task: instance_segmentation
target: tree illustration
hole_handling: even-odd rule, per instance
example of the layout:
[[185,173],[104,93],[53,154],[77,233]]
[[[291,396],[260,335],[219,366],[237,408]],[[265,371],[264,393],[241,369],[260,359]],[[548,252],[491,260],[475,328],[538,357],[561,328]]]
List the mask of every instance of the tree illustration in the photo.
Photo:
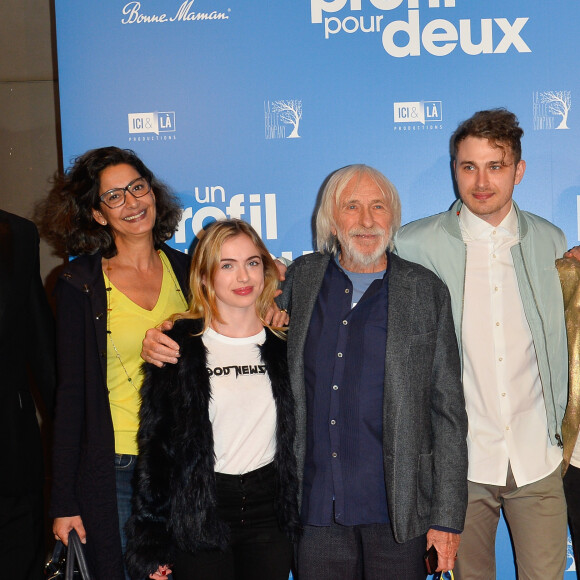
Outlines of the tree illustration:
[[280,114],[279,117],[283,123],[292,125],[293,129],[291,133],[287,138],[301,138],[298,133],[300,121],[302,117],[302,100],[277,100],[272,103],[272,111]]
[[562,120],[560,124],[556,129],[568,129],[567,122],[568,114],[571,108],[571,91],[547,91],[541,93],[541,102],[548,105],[548,112],[553,115],[558,115],[562,117]]

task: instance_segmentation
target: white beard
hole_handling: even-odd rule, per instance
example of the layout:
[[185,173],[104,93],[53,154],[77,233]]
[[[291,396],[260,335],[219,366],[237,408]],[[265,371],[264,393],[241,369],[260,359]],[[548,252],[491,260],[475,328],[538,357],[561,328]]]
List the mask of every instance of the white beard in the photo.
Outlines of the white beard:
[[[350,261],[359,264],[363,267],[368,267],[373,265],[379,261],[385,254],[389,242],[389,238],[386,231],[380,228],[375,227],[370,229],[361,228],[350,230],[344,237],[341,232],[337,232],[337,237],[339,241],[341,249],[341,253]],[[383,242],[379,244],[376,249],[369,253],[363,252],[355,245],[353,237],[360,234],[365,234],[380,235]]]

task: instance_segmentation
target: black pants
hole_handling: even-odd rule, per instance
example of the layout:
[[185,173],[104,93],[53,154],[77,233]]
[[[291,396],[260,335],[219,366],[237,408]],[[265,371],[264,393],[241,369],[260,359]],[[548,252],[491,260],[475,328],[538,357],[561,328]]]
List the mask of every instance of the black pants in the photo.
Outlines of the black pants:
[[321,527],[306,525],[298,547],[296,580],[383,580],[387,579],[398,580],[426,580],[426,571],[423,556],[426,546],[426,539],[424,535],[401,544],[395,541],[390,524],[376,524],[344,526],[333,523],[329,526]]
[[16,497],[0,497],[0,558],[4,566],[8,566],[10,570],[4,570],[1,575],[17,580],[40,580],[43,576],[43,571],[46,555],[44,550],[43,497],[41,491]]
[[564,491],[566,498],[569,525],[572,538],[573,547],[577,573],[577,577],[580,578],[580,469],[570,464],[563,479]]
[[179,552],[176,556],[173,568],[175,580],[288,580],[292,560],[293,548],[285,533],[280,530],[275,511],[275,504],[277,492],[275,467],[272,464],[240,476],[216,473],[216,484],[220,517],[229,524],[231,532],[231,543],[226,551],[213,550],[194,553]]

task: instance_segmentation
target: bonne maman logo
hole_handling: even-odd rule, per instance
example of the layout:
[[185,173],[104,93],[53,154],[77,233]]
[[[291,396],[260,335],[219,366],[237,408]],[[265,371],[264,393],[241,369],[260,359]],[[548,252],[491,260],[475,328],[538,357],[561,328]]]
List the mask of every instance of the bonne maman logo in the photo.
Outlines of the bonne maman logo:
[[[175,112],[150,112],[146,113],[128,113],[128,128],[130,134],[156,134],[159,138],[160,134],[175,133],[176,129],[175,118]],[[175,136],[165,135],[163,139],[175,139]]]

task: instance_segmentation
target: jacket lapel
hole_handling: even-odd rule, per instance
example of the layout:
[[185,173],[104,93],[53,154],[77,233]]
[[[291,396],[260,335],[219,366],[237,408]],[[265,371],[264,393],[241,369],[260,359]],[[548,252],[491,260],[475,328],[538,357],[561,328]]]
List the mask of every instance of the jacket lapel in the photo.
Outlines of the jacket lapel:
[[[312,314],[324,277],[330,258],[328,254],[312,254],[312,258],[299,265],[300,270],[296,272],[296,283],[292,284],[291,320],[288,338],[289,359],[302,360],[302,354]],[[293,358],[294,353],[299,355]]]
[[388,367],[389,357],[389,353],[394,353],[398,351],[401,344],[406,342],[406,338],[409,334],[409,325],[414,307],[415,292],[414,291],[414,282],[409,277],[409,270],[402,260],[396,255],[391,254],[389,258],[391,262],[388,285],[388,311],[386,361]]

